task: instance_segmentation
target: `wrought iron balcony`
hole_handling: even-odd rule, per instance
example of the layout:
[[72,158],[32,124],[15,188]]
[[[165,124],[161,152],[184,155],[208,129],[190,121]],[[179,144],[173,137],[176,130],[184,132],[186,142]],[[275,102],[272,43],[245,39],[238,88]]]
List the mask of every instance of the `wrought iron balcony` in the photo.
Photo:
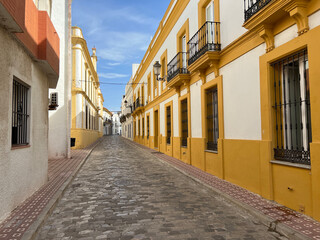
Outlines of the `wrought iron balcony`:
[[142,98],[137,98],[133,104],[133,111],[135,111],[141,107],[143,107],[144,106]]
[[126,121],[126,116],[125,115],[121,115],[120,118],[120,123],[122,123]]
[[221,49],[220,38],[220,22],[213,22],[207,21],[188,42],[189,50],[189,54],[188,65],[190,65],[194,62],[205,53],[208,51],[220,51]]
[[250,18],[255,14],[258,12],[268,4],[272,1],[270,0],[244,0],[245,19],[246,22],[249,18]]
[[186,52],[179,52],[169,63],[167,66],[167,75],[168,73],[167,81],[168,83],[172,79],[178,74],[189,74],[189,72],[187,69],[187,57],[188,53]]
[[132,105],[127,106],[124,110],[123,113],[126,117],[129,117],[132,113]]

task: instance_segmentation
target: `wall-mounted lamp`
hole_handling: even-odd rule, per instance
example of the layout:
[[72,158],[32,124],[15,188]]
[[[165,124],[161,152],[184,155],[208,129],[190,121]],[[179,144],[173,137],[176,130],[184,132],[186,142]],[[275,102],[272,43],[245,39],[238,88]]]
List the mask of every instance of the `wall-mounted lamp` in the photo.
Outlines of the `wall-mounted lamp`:
[[160,61],[156,61],[154,65],[153,66],[154,73],[156,76],[156,80],[159,81],[164,81],[166,80],[166,76],[162,77],[164,78],[159,77],[161,69],[161,64],[158,62]]
[[128,103],[126,99],[124,102],[124,106],[127,108],[131,108],[132,106],[131,105],[127,106]]

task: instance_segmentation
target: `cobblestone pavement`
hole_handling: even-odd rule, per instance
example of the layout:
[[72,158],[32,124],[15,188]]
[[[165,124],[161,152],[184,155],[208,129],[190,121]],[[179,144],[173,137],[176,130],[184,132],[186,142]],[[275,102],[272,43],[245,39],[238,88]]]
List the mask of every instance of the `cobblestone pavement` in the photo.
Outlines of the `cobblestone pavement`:
[[95,149],[70,186],[52,214],[39,232],[37,239],[80,239],[185,239],[235,239],[245,239],[249,240],[256,239],[285,239],[275,232],[271,232],[257,220],[220,197],[208,188],[194,181],[161,161],[150,154],[136,148],[118,136],[106,137]]

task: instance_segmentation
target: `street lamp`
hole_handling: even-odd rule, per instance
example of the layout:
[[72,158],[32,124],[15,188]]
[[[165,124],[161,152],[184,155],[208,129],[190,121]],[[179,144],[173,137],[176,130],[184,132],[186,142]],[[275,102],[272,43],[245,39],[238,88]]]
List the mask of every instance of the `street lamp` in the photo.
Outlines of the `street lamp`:
[[156,80],[159,81],[164,81],[166,77],[165,75],[163,78],[159,77],[161,69],[161,63],[160,65],[159,61],[156,61],[154,65],[153,66],[154,73],[156,76]]

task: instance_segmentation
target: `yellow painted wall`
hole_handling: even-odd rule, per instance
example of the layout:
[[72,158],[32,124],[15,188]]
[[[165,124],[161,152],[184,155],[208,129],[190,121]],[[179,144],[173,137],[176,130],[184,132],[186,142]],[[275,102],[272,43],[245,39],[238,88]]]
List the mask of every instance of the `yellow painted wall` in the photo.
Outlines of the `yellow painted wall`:
[[320,221],[320,144],[319,142],[315,142],[310,144],[311,150],[311,164],[312,176],[311,174],[312,182],[312,192],[313,208],[313,212],[312,216],[319,221]]
[[76,140],[75,147],[72,147],[72,149],[80,149],[84,148],[98,140],[101,136],[102,138],[102,133],[98,131],[93,130],[81,129],[76,129],[72,128],[71,131],[71,138],[76,138]]
[[197,167],[201,169],[201,170],[205,170],[205,166],[204,153],[204,143],[203,138],[191,138],[191,161],[192,165]]
[[273,164],[272,167],[274,187],[274,200],[279,203],[284,205],[294,210],[302,212],[308,215],[312,215],[311,187],[311,171],[306,169],[299,168]]
[[[219,139],[218,142],[218,150],[216,153],[211,151],[205,151],[205,155],[204,153],[205,158],[206,170],[207,172],[216,176],[222,179],[224,179],[224,166],[222,157],[223,141]],[[206,142],[204,138],[203,140],[204,148],[206,143]]]
[[181,138],[179,137],[173,137],[173,157],[179,159],[180,159],[180,150]]
[[225,177],[226,180],[236,184],[247,189],[256,193],[260,194],[260,159],[259,161],[260,155],[260,141],[240,140],[232,140],[224,139],[224,155]]

